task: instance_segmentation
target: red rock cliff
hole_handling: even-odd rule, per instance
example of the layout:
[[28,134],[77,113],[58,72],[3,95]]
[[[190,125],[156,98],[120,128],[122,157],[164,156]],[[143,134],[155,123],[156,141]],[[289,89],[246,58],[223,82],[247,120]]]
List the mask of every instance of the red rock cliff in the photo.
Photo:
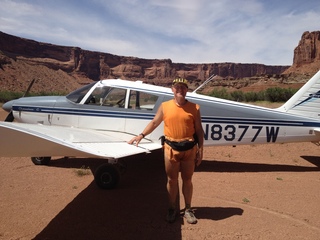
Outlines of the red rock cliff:
[[221,63],[197,64],[192,64],[174,63],[169,59],[144,59],[133,57],[118,56],[106,53],[89,51],[74,47],[59,46],[46,43],[38,42],[10,35],[0,32],[0,50],[2,53],[0,60],[1,68],[4,69],[4,65],[9,64],[16,60],[30,66],[44,66],[51,70],[61,70],[71,76],[78,78],[88,78],[94,80],[109,78],[139,79],[157,84],[169,82],[175,77],[184,77],[191,81],[202,81],[214,74],[222,77],[235,79],[260,75],[265,74],[280,74],[289,66],[268,66],[261,64]]
[[294,49],[294,53],[293,64],[285,73],[306,73],[313,74],[317,72],[320,68],[320,31],[309,32],[307,31],[302,34],[301,40],[299,42],[298,46]]

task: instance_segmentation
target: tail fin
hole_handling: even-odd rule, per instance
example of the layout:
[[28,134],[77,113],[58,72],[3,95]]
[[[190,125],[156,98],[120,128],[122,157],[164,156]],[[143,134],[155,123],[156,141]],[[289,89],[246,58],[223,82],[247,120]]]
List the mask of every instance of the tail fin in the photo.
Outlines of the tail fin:
[[286,112],[298,115],[310,117],[320,119],[320,71],[318,71],[312,78],[293,95],[285,104],[278,108],[279,112],[280,111]]

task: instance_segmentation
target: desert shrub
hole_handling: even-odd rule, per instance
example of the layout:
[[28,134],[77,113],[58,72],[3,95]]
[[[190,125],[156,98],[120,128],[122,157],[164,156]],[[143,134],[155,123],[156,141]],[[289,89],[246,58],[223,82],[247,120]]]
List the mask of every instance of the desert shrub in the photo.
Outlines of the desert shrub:
[[230,95],[225,88],[221,88],[219,89],[215,89],[208,95],[211,96],[219,98],[231,100],[231,96]]
[[[16,92],[4,91],[0,91],[0,102],[3,103],[12,100],[17,99],[23,96],[25,94],[22,92]],[[28,96],[63,96],[67,94],[68,93],[62,92],[40,92],[38,93],[29,93]]]
[[263,98],[264,98],[262,93],[258,92],[249,92],[245,93],[245,101],[248,102],[254,102],[263,100]]
[[265,100],[272,102],[284,102],[288,100],[297,90],[296,90],[289,88],[287,89],[283,88],[276,87],[272,88],[268,88],[265,92]]
[[275,87],[273,88],[269,88],[265,90],[257,92],[247,92],[245,93],[238,90],[230,93],[229,94],[225,88],[214,89],[209,95],[214,97],[231,100],[241,102],[255,102],[259,101],[280,102],[286,102],[290,97],[294,95],[297,90],[298,89],[287,88],[283,88]]
[[244,93],[245,92],[239,91],[235,91],[230,93],[231,97],[231,101],[232,100],[240,102],[246,101],[246,97]]
[[0,102],[4,103],[5,102],[15,99],[19,98],[23,96],[23,93],[19,92],[2,91],[0,91],[0,92]]

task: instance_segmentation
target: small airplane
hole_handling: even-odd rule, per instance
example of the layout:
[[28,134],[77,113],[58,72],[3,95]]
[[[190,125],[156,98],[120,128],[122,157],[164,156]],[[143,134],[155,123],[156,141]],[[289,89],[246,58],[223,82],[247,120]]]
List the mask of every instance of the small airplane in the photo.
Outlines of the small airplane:
[[[109,79],[94,82],[75,91],[66,96],[24,97],[4,103],[3,107],[9,114],[5,121],[0,121],[0,157],[30,157],[36,165],[48,164],[52,156],[79,157],[90,157],[107,159],[106,163],[97,168],[94,178],[98,186],[104,189],[114,188],[118,184],[120,177],[118,167],[119,159],[136,154],[147,153],[162,147],[159,137],[163,135],[163,125],[159,127],[140,142],[139,146],[131,145],[126,142],[134,136],[138,135],[155,115],[158,108],[161,103],[174,97],[170,88],[146,84],[141,81],[132,81],[117,79]],[[187,99],[200,105],[205,142],[205,146],[214,145],[228,145],[303,142],[313,142],[319,145],[320,139],[320,70],[280,108],[273,109],[236,102],[198,94],[198,90],[214,78],[213,76],[192,92],[187,92]],[[31,82],[28,92],[33,82]]]

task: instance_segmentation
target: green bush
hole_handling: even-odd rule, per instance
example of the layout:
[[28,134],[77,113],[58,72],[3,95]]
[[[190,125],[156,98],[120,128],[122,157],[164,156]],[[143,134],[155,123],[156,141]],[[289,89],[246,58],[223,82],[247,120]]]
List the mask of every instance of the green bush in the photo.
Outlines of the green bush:
[[[4,91],[0,91],[0,102],[3,103],[12,100],[17,99],[23,96],[25,94],[22,92],[16,92]],[[31,93],[27,95],[30,96],[63,96],[67,94],[68,93],[60,92],[48,92],[50,93],[44,92],[40,92],[38,93]]]
[[223,89],[215,89],[208,95],[215,97],[230,100],[241,102],[255,102],[259,101],[280,102],[285,102],[294,95],[297,90],[298,89],[287,88],[283,88],[275,87],[273,88],[269,88],[265,90],[257,92],[247,92],[245,93],[239,90],[228,93],[226,89],[222,88]]
[[5,102],[15,99],[19,98],[23,96],[23,93],[19,92],[14,92],[4,91],[0,91],[0,102],[4,103]]
[[289,88],[287,89],[276,87],[272,88],[267,89],[265,94],[266,96],[266,100],[270,101],[271,102],[284,102],[288,100],[297,90]]
[[231,99],[232,100],[240,102],[242,102],[246,101],[246,97],[244,93],[241,91],[235,91],[230,93]]
[[224,99],[229,99],[229,100],[231,99],[230,95],[225,88],[218,88],[220,89],[215,89],[208,95],[211,96]]

